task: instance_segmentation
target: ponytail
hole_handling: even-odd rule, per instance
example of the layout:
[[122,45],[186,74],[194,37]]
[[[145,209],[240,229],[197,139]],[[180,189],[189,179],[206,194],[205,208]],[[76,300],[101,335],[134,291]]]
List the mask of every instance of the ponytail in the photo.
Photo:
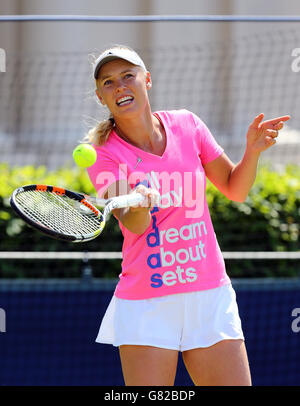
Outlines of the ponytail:
[[100,122],[93,128],[89,130],[87,134],[85,139],[89,142],[97,146],[100,146],[106,143],[113,128],[115,123],[114,119],[111,115],[108,119]]

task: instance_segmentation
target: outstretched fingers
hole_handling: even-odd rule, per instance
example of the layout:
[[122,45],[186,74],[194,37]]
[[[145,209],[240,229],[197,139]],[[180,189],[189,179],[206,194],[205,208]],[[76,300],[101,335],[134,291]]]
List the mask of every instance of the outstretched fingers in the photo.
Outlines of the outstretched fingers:
[[274,129],[279,130],[283,128],[284,123],[290,119],[290,115],[286,115],[284,116],[279,117],[264,121],[261,125],[264,129]]
[[256,116],[250,126],[250,127],[254,129],[258,129],[264,117],[264,113],[261,113],[257,116]]

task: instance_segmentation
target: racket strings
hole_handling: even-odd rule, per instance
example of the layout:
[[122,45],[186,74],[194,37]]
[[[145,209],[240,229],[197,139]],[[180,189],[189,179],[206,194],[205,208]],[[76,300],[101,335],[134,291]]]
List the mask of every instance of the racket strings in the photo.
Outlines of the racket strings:
[[100,228],[102,220],[95,215],[91,210],[77,201],[65,196],[60,196],[51,192],[33,191],[27,191],[17,195],[16,198],[18,204],[26,215],[28,217],[35,222],[39,223],[43,226],[54,231],[65,234],[74,235],[84,235],[96,232]]

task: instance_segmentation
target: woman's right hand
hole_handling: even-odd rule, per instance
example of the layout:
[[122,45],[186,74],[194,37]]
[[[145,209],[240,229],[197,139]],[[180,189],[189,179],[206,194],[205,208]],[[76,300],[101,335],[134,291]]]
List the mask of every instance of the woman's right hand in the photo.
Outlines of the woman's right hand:
[[131,207],[130,211],[134,212],[141,211],[150,211],[156,206],[158,206],[160,197],[159,193],[156,189],[150,188],[148,188],[142,184],[140,184],[130,193],[139,193],[143,195],[145,199],[136,205]]
[[148,188],[141,184],[134,189],[131,188],[126,181],[121,180],[111,185],[108,189],[104,197],[107,198],[124,194],[139,193],[146,197],[144,200],[135,206],[116,209],[112,211],[115,216],[123,225],[126,228],[133,233],[142,235],[151,224],[152,217],[150,212],[152,208],[158,205],[160,200],[160,196],[157,190],[155,189]]

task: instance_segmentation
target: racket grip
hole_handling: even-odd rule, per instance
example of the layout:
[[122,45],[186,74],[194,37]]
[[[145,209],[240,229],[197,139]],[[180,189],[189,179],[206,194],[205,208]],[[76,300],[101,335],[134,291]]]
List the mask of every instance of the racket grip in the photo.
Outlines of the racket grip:
[[142,194],[138,193],[133,193],[131,194],[123,195],[113,198],[112,200],[114,204],[115,208],[119,208],[130,207],[135,205],[143,201],[145,197]]

